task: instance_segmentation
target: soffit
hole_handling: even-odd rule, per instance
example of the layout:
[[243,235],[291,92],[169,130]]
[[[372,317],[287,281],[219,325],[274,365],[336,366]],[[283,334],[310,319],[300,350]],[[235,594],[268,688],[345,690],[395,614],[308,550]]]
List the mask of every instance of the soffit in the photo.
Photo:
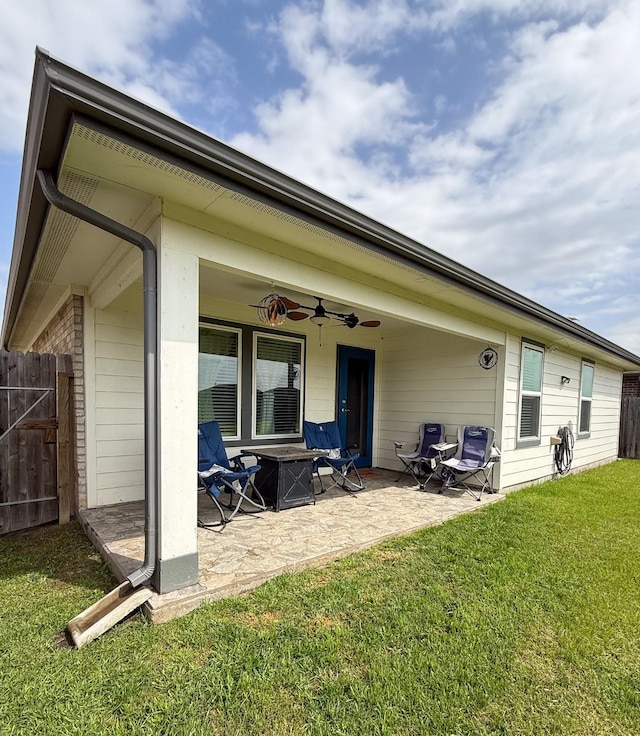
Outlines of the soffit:
[[[67,292],[69,287],[86,287],[117,249],[119,241],[111,235],[51,206],[48,212],[37,252],[12,335],[12,344],[27,347],[50,317],[52,312]],[[73,199],[102,212],[132,227],[149,205],[151,198],[137,191],[122,188],[69,169],[63,166],[58,178],[58,187],[65,194]]]
[[288,246],[324,257],[338,260],[346,269],[362,270],[387,280],[406,285],[409,278],[412,291],[421,294],[441,295],[458,291],[445,281],[390,257],[305,220],[300,217],[237,191],[232,190],[204,175],[196,173],[100,132],[77,121],[73,126],[65,159],[67,165],[91,177],[97,177],[157,196],[170,205],[178,205],[203,214],[214,220],[234,225],[260,236],[284,243]]

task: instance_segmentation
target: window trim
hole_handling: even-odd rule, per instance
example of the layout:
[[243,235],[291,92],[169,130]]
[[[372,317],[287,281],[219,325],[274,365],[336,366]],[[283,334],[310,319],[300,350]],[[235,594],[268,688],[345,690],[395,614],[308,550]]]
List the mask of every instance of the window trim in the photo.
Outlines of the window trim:
[[[519,374],[519,383],[518,402],[517,423],[516,448],[540,445],[542,437],[542,410],[544,387],[545,346],[532,340],[528,340],[522,339],[521,344]],[[540,384],[540,392],[527,391],[523,390],[524,368],[524,361],[525,349],[529,349],[538,351],[542,357]],[[538,423],[538,434],[535,436],[521,436],[522,403],[523,396],[534,396],[539,397]]]
[[[591,360],[583,358],[581,361],[580,382],[580,386],[578,398],[578,430],[577,434],[579,438],[589,438],[591,433],[592,421],[593,416],[592,412],[593,408],[593,390],[595,382],[595,362]],[[592,386],[591,396],[587,397],[583,396],[584,376],[584,370],[585,366],[591,367],[593,371]],[[584,431],[580,431],[582,416],[582,408],[584,400],[590,402],[589,421],[589,428]]]
[[241,412],[243,391],[242,373],[243,359],[243,337],[241,328],[229,325],[209,322],[200,319],[198,327],[209,329],[236,333],[237,339],[237,369],[236,373],[237,383],[236,422],[237,432],[235,436],[225,435],[224,438],[225,442],[230,441],[241,440],[242,436],[242,428],[241,424],[242,416]]
[[[251,370],[251,440],[255,441],[282,440],[294,440],[301,437],[304,417],[304,394],[306,382],[305,359],[305,341],[303,337],[273,333],[257,329],[253,330],[252,341]],[[298,433],[262,435],[258,435],[256,431],[257,413],[257,367],[258,351],[257,346],[260,336],[285,342],[297,342],[300,346],[300,400],[298,420],[300,429]]]

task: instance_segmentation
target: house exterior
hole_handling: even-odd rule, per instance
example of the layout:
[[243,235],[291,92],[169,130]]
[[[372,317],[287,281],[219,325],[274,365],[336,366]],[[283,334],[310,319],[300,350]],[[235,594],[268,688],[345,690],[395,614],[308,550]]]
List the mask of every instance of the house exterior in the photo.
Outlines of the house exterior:
[[[66,352],[73,356],[75,377],[77,504],[80,509],[138,500],[155,489],[153,586],[162,593],[193,584],[197,576],[195,465],[197,422],[218,418],[232,452],[271,444],[302,444],[302,420],[341,419],[343,431],[355,439],[367,463],[380,468],[398,468],[393,442],[414,440],[421,421],[443,422],[452,437],[461,424],[494,426],[503,457],[496,467],[495,486],[505,491],[554,476],[552,438],[562,426],[572,425],[575,438],[574,471],[616,460],[623,371],[638,370],[640,358],[573,322],[227,146],[37,51],[22,171],[13,255],[3,325],[3,345],[9,349]],[[327,310],[381,323],[379,327],[348,327],[338,318],[321,328],[306,318],[273,328],[260,321],[255,305],[272,291],[284,295],[310,314],[321,298]],[[125,227],[95,226],[82,207]],[[157,259],[157,279],[149,271],[139,248]],[[44,173],[68,201],[47,195]],[[63,202],[79,203],[78,212],[64,211]],[[155,385],[144,379],[155,371]]]

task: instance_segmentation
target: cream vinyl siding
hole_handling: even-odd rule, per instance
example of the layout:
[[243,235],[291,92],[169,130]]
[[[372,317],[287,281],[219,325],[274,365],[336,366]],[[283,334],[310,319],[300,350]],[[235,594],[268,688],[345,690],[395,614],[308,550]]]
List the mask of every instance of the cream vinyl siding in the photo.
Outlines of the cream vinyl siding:
[[[580,393],[580,373],[582,357],[559,349],[552,351],[545,349],[541,417],[541,441],[539,445],[516,448],[521,350],[521,336],[509,335],[507,343],[507,362],[505,370],[505,393],[502,446],[503,454],[500,467],[502,489],[550,478],[554,473],[553,448],[550,444],[550,437],[557,434],[558,428],[571,422],[575,439],[574,458],[572,465],[574,470],[616,459],[621,387],[621,372],[596,362],[594,381],[591,433],[589,438],[578,438],[577,428]],[[562,375],[570,379],[569,384],[562,384]]]
[[95,311],[95,389],[96,506],[142,499],[144,495],[144,457],[143,336],[142,313],[106,309]]
[[424,328],[411,327],[400,333],[385,336],[383,349],[378,364],[380,375],[378,465],[387,468],[400,468],[394,452],[394,441],[413,442],[418,438],[418,424],[429,421],[445,424],[446,436],[455,437],[458,425],[475,425],[496,427],[496,392],[499,373],[497,369],[483,370],[478,363],[478,356],[487,344]]

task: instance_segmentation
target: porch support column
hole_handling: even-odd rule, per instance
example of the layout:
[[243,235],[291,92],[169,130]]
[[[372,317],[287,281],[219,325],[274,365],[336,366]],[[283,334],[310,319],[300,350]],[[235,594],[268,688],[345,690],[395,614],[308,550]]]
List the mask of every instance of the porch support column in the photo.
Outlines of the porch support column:
[[160,487],[158,517],[157,558],[154,586],[158,592],[165,593],[194,584],[198,579],[196,469],[197,447],[198,329],[198,257],[169,249],[161,245],[159,249],[158,270],[159,368],[160,433],[158,466]]

